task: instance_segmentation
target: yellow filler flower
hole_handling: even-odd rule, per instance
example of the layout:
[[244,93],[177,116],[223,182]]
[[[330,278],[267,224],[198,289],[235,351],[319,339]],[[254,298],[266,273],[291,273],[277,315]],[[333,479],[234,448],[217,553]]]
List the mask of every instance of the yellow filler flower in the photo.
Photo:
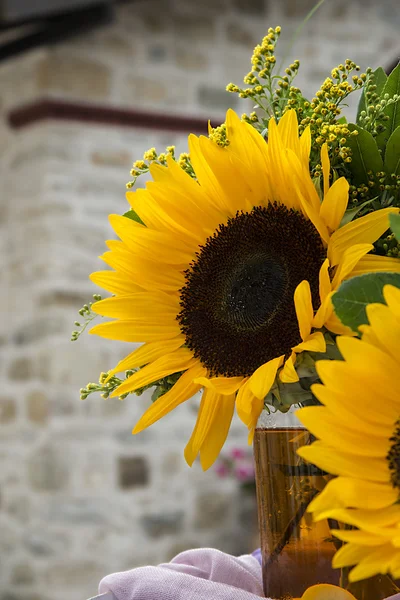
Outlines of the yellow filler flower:
[[318,584],[307,589],[301,597],[293,600],[356,600],[353,595],[349,592],[341,588],[328,584]]
[[216,458],[227,436],[235,405],[240,417],[252,432],[279,369],[282,382],[298,381],[295,369],[296,354],[305,350],[323,353],[325,346],[323,334],[316,330],[325,326],[333,332],[343,332],[343,328],[333,314],[330,296],[344,278],[370,270],[387,270],[390,259],[366,255],[389,225],[388,214],[399,209],[388,208],[377,211],[344,226],[340,225],[348,200],[348,182],[342,177],[329,186],[329,162],[326,145],[321,152],[324,176],[324,197],[322,204],[309,174],[310,132],[308,128],[299,138],[297,118],[293,110],[287,112],[278,125],[270,121],[268,144],[255,129],[229,109],[226,120],[227,146],[221,147],[207,137],[189,135],[190,154],[197,181],[184,172],[170,156],[166,166],[152,165],[150,170],[153,180],[143,189],[127,193],[127,199],[145,225],[122,216],[110,215],[111,225],[121,241],[108,241],[109,250],[101,257],[114,271],[95,272],[90,279],[115,295],[93,305],[92,309],[99,314],[117,320],[95,326],[90,332],[107,338],[145,344],[125,359],[110,373],[142,367],[119,386],[114,396],[131,392],[174,373],[182,373],[176,384],[147,410],[134,429],[134,433],[141,431],[204,388],[197,422],[185,452],[186,461],[191,465],[199,453],[203,468],[208,468]]
[[350,573],[350,581],[357,581],[379,574],[390,574],[396,579],[400,578],[400,374],[400,290],[390,285],[384,287],[384,297],[387,304],[372,304],[367,307],[369,326],[362,326],[362,340],[346,337],[336,339],[344,361],[318,361],[317,370],[324,385],[317,384],[311,389],[324,406],[303,408],[297,412],[299,419],[319,440],[299,450],[301,456],[330,473],[337,475],[311,503],[308,510],[313,513],[316,520],[328,518],[351,525],[353,529],[333,530],[334,535],[346,543],[336,554],[333,560],[333,567],[355,566]]

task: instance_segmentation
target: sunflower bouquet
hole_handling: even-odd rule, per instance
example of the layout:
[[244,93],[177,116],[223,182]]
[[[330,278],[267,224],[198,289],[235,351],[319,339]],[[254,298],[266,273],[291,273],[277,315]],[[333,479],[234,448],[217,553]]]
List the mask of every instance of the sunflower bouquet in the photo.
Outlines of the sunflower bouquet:
[[[399,463],[398,387],[394,378],[399,357],[400,271],[398,226],[400,199],[400,64],[387,76],[382,68],[361,70],[351,59],[335,67],[312,98],[308,98],[293,84],[301,63],[296,60],[283,71],[276,66],[275,51],[281,28],[271,28],[254,51],[244,88],[231,83],[227,90],[253,102],[254,110],[240,117],[230,109],[222,126],[209,127],[208,136],[188,135],[188,152],[176,157],[173,145],[160,154],[152,147],[133,166],[126,196],[130,207],[124,215],[110,215],[110,223],[119,240],[109,240],[102,258],[109,269],[92,273],[91,280],[112,295],[82,307],[83,329],[72,334],[74,340],[97,315],[112,319],[95,325],[89,332],[110,339],[142,344],[113,368],[81,390],[83,400],[94,392],[123,399],[151,388],[153,403],[132,430],[137,434],[201,391],[202,395],[197,420],[183,455],[191,466],[198,455],[204,470],[216,461],[227,437],[234,411],[248,428],[251,443],[261,413],[285,413],[300,405],[299,418],[318,440],[298,451],[301,456],[320,468],[322,473],[337,475],[311,503],[309,509],[316,519],[333,519],[352,528],[333,531],[337,542],[346,542],[334,559],[335,566],[359,565],[350,574],[351,581],[385,572],[400,577],[400,559],[397,551]],[[355,122],[348,122],[342,113],[349,95],[359,92],[360,100]],[[152,175],[145,188],[133,189],[143,173]]]

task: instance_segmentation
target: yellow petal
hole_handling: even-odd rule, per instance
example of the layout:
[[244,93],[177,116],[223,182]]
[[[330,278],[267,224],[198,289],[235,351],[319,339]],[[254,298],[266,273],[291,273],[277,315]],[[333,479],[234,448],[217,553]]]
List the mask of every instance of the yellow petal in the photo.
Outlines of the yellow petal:
[[358,564],[349,574],[349,581],[354,582],[362,580],[373,576],[379,573],[381,574],[385,574],[389,572],[391,563],[395,557],[398,551],[389,544],[376,549],[375,549]]
[[243,377],[214,377],[212,378],[202,377],[196,379],[195,383],[197,383],[203,387],[212,389],[220,394],[225,395],[230,395],[236,392],[239,388],[243,381]]
[[258,398],[263,400],[270,390],[274,382],[278,368],[282,365],[284,359],[284,355],[271,360],[258,368],[251,376],[248,381],[249,390]]
[[372,272],[400,272],[400,259],[398,258],[385,257],[372,254],[368,254],[360,259],[351,272],[346,276],[349,278]]
[[106,317],[116,318],[139,321],[145,321],[149,320],[153,323],[174,320],[179,312],[179,299],[178,295],[167,294],[162,292],[155,293],[147,292],[139,292],[139,293],[122,296],[118,296],[109,298],[93,303],[92,308],[93,312]]
[[295,369],[294,365],[296,358],[295,352],[292,352],[291,356],[287,359],[282,370],[279,375],[280,380],[284,383],[294,383],[299,381],[299,377]]
[[372,510],[388,507],[397,501],[397,495],[396,491],[391,485],[376,483],[355,478],[345,477],[337,477],[327,483],[324,489],[310,504],[308,508],[309,512],[318,513],[334,508],[351,507]]
[[302,163],[308,170],[309,164],[309,159],[311,148],[311,130],[310,126],[307,126],[304,131],[300,138],[300,158]]
[[199,361],[190,368],[180,377],[171,390],[157,399],[143,415],[134,428],[132,433],[136,434],[148,427],[167,414],[179,405],[193,397],[199,391],[201,386],[193,382],[194,378],[198,377],[205,373],[206,370]]
[[373,244],[355,244],[344,251],[342,255],[332,282],[332,289],[336,290],[344,278],[348,276],[362,257],[366,255],[369,251],[373,249]]
[[326,319],[324,324],[327,329],[333,333],[344,336],[355,336],[358,335],[349,328],[349,327],[344,325],[339,319],[333,311],[327,319]]
[[321,353],[326,353],[326,342],[324,337],[321,332],[315,332],[310,334],[304,342],[302,342],[292,349],[296,352],[300,352],[307,351]]
[[184,336],[180,335],[173,339],[169,340],[156,341],[151,343],[144,344],[135,350],[117,364],[116,367],[109,372],[106,382],[114,375],[120,372],[139,367],[152,362],[163,356],[172,352],[182,346],[185,342]]
[[371,551],[371,549],[367,547],[354,544],[347,544],[338,550],[333,558],[332,563],[333,568],[339,568],[356,564],[367,556]]
[[385,543],[389,541],[392,535],[392,530],[388,528],[388,533],[387,537],[383,536],[379,536],[375,533],[371,533],[360,530],[335,529],[331,529],[331,533],[336,537],[342,541],[349,543],[356,544],[360,546],[365,546],[372,547],[381,546]]
[[144,254],[148,258],[157,262],[176,264],[189,264],[195,257],[195,250],[170,233],[163,232],[150,229],[139,224],[128,218],[118,215],[110,215],[109,220],[114,230],[117,234],[125,243],[131,251],[135,253]]
[[176,337],[181,333],[177,322],[157,323],[143,323],[131,320],[118,320],[98,324],[90,329],[88,333],[109,339],[135,343],[146,342],[150,342],[170,339]]
[[198,363],[197,359],[194,359],[191,351],[187,348],[181,348],[169,354],[163,356],[152,362],[133,374],[112,393],[110,397],[115,397],[125,393],[134,391],[142,387],[150,384],[162,378],[177,372],[183,371],[193,366]]
[[[321,206],[320,213],[321,217],[328,228],[332,232],[336,231],[339,227],[348,204],[348,196],[349,184],[345,178],[341,177],[333,183],[328,192],[325,192],[324,199]],[[325,187],[325,173],[324,175],[324,189]]]
[[331,474],[370,479],[372,481],[386,483],[388,480],[388,472],[386,459],[378,458],[369,458],[367,462],[363,457],[343,452],[331,447],[318,440],[309,446],[303,446],[298,450],[298,454],[305,459]]
[[233,415],[235,403],[235,394],[229,395],[219,395],[218,400],[218,411],[215,413],[206,437],[200,449],[200,462],[204,471],[211,467],[217,458],[227,438]]
[[327,408],[319,406],[311,406],[303,408],[296,412],[299,419],[311,433],[324,442],[328,446],[335,447],[340,439],[340,447],[341,451],[358,456],[373,457],[386,457],[390,444],[388,437],[371,436],[368,444],[365,444],[365,432],[358,432],[352,427],[351,422],[346,425],[342,420],[337,419]]
[[[385,300],[390,309],[395,316],[400,322],[400,289],[399,289],[392,285],[384,285],[383,292]],[[400,261],[398,258],[399,262],[400,267]]]
[[331,317],[333,313],[333,305],[331,299],[334,292],[329,292],[322,302],[313,320],[313,327],[317,328],[321,328]]
[[346,248],[355,244],[374,243],[389,227],[389,214],[398,214],[399,208],[389,207],[372,212],[349,223],[339,229],[333,233],[328,249],[328,257],[332,266],[337,265],[340,261],[342,255]]
[[117,295],[123,295],[135,293],[143,290],[137,284],[127,277],[116,272],[112,271],[99,271],[91,274],[89,277],[92,282],[111,293]]
[[392,312],[390,308],[382,304],[371,304],[366,307],[367,315],[371,328],[378,339],[381,347],[400,365],[400,323]]
[[[324,143],[321,148],[321,162],[323,174],[323,186],[324,198],[327,196],[330,185],[330,161],[329,159],[327,143]],[[334,230],[335,228],[331,228]]]
[[307,589],[300,600],[356,600],[353,595],[349,592],[341,588],[328,584],[318,584]]
[[189,466],[191,466],[196,458],[214,420],[214,419],[218,412],[219,402],[219,394],[210,389],[206,388],[203,392],[196,423],[193,431],[188,443],[185,448],[184,453],[185,458]]
[[329,272],[329,260],[326,258],[320,269],[319,276],[319,292],[321,304],[322,304],[328,295],[332,290],[330,277]]
[[246,426],[251,430],[255,427],[264,405],[264,398],[260,399],[255,397],[251,391],[248,380],[239,390],[236,400],[236,409],[239,417]]
[[303,341],[307,339],[311,331],[311,326],[313,319],[313,310],[310,286],[308,280],[303,280],[296,288],[294,295],[294,301],[297,319],[298,321],[300,334]]

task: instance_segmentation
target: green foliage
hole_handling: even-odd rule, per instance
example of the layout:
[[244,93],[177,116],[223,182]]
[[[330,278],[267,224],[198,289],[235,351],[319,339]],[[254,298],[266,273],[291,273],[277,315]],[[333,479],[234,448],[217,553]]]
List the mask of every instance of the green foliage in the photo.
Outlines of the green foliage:
[[375,175],[379,172],[383,171],[383,162],[376,142],[371,133],[354,124],[349,124],[347,128],[351,131],[357,131],[358,135],[350,136],[347,140],[347,146],[351,149],[352,155],[352,159],[348,166],[352,176],[352,182],[356,185],[368,182],[371,175]]
[[394,235],[397,242],[400,242],[400,215],[398,214],[391,214],[389,215],[390,227]]
[[[71,335],[71,341],[76,341],[79,337],[86,329],[90,322],[99,316],[98,314],[93,312],[91,309],[93,302],[89,302],[89,304],[85,304],[78,312],[80,316],[85,320],[83,324],[77,321],[74,322],[75,327],[80,327],[80,330],[74,330]],[[94,294],[93,298],[95,302],[99,301],[103,298],[98,294]]]
[[389,138],[386,146],[385,155],[384,166],[384,170],[387,174],[391,176],[393,175],[400,176],[400,126],[398,126],[392,133]]
[[388,140],[391,135],[400,124],[400,105],[399,101],[400,95],[400,62],[391,73],[387,79],[381,93],[381,99],[385,100],[386,102],[383,112],[386,118],[385,129],[377,137],[377,143],[380,149],[384,149]]
[[360,275],[344,282],[333,296],[332,300],[335,312],[342,323],[358,333],[358,329],[360,325],[368,323],[366,308],[370,303],[384,303],[383,291],[383,287],[388,284],[400,288],[400,273],[382,272],[377,272]]
[[142,221],[137,213],[132,209],[130,209],[121,216],[123,216],[128,218],[140,224],[145,225],[143,221]]
[[[375,87],[374,92],[377,98],[379,98],[388,77],[382,67],[378,67],[375,71],[372,72],[369,80]],[[366,98],[366,94],[370,86],[371,85],[367,85],[363,90],[360,99],[357,112],[357,116],[356,123],[360,125],[360,117],[362,112],[367,110]]]

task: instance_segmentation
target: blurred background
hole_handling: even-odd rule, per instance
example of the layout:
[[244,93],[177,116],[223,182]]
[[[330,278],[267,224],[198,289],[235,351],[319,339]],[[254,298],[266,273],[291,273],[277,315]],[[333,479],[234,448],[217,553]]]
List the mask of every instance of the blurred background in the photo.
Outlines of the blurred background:
[[[106,215],[126,212],[125,187],[132,163],[153,145],[160,152],[173,143],[179,152],[185,151],[188,132],[205,132],[207,119],[219,125],[229,105],[241,113],[249,110],[247,103],[224,91],[228,82],[240,83],[249,69],[251,52],[270,26],[282,25],[280,48],[283,55],[298,25],[316,2],[312,0],[136,0],[121,2],[100,0],[3,0],[0,4],[0,249],[1,315],[0,350],[0,600],[82,600],[96,593],[99,580],[109,572],[166,561],[185,548],[209,545],[234,554],[252,551],[257,545],[254,489],[245,428],[235,420],[226,446],[225,460],[204,474],[197,464],[191,470],[184,461],[183,450],[194,425],[198,404],[196,398],[134,438],[130,430],[150,403],[149,396],[129,396],[124,402],[92,396],[80,402],[78,390],[114,365],[133,348],[85,335],[72,344],[69,340],[78,309],[98,290],[88,281],[88,273],[103,268],[98,256],[105,250],[104,241],[113,236]],[[288,64],[297,57],[302,63],[296,85],[311,97],[332,67],[349,58],[361,65],[392,67],[400,54],[398,0],[327,0],[304,29],[288,55]]]

